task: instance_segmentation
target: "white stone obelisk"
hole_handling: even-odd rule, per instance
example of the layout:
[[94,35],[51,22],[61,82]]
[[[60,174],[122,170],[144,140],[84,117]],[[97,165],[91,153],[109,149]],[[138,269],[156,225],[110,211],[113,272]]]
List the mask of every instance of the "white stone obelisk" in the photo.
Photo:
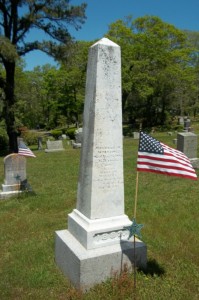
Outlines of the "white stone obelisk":
[[[56,246],[55,255],[57,263],[67,277],[68,276],[74,285],[85,289],[110,277],[113,271],[121,271],[121,266],[124,263],[131,267],[133,254],[133,243],[128,241],[129,229],[131,222],[124,212],[124,189],[123,166],[123,146],[122,123],[121,86],[121,55],[119,46],[105,37],[90,47],[87,70],[86,94],[84,108],[83,133],[77,199],[77,206],[68,216],[68,230],[65,230],[56,232]],[[137,241],[136,246],[136,263],[140,266],[145,266],[146,262],[146,247],[141,241]],[[95,265],[94,271],[91,269]]]
[[108,39],[104,38],[90,48],[90,55],[88,65],[86,94],[83,129],[83,142],[78,190],[77,209],[88,218],[92,220],[109,217],[124,215],[124,191],[123,168],[123,148],[121,92],[121,76],[120,47]]

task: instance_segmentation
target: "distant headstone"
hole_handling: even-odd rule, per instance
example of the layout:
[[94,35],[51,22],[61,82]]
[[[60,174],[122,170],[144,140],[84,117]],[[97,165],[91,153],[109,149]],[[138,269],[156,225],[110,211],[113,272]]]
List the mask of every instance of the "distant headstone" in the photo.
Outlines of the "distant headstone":
[[4,184],[2,184],[2,190],[0,193],[0,198],[5,198],[18,194],[24,190],[25,190],[28,184],[27,185],[26,170],[26,158],[23,156],[16,154],[10,154],[4,158]]
[[75,140],[72,145],[73,145],[73,147],[74,149],[79,148],[81,148],[82,144],[82,136],[83,130],[82,128],[78,128],[75,132]]
[[66,149],[63,148],[63,144],[62,140],[52,141],[48,140],[46,144],[47,146],[47,148],[45,150],[46,153],[53,152],[62,151]]
[[38,150],[42,150],[42,137],[38,137]]
[[184,118],[182,117],[178,117],[178,124],[184,126]]
[[82,144],[81,143],[77,143],[73,141],[72,144],[73,148],[76,149],[83,147],[82,146]]
[[66,134],[62,134],[62,139],[67,139],[68,138]]
[[196,158],[197,156],[197,135],[191,132],[185,132],[181,133],[178,133],[177,136],[177,149],[184,153],[188,158]]
[[191,125],[191,120],[188,118],[187,117],[184,121],[184,130],[187,131],[188,131]]
[[75,132],[75,142],[78,143],[82,143],[82,135],[83,129],[82,128],[78,128]]
[[194,169],[199,169],[199,158],[191,158],[190,161]]
[[[131,270],[134,259],[134,246],[132,239],[128,240],[131,222],[124,212],[124,193],[123,160],[122,114],[121,95],[121,60],[120,47],[108,39],[104,38],[90,47],[87,71],[86,93],[84,110],[83,133],[77,199],[77,206],[68,216],[68,230],[56,231],[55,254],[55,259],[57,264],[63,272],[71,281],[77,287],[86,290],[93,286],[94,284],[102,282],[116,273],[120,273],[125,266]],[[135,254],[137,267],[146,267],[147,258],[146,253],[146,245],[136,238]]]
[[188,132],[194,132],[194,128],[193,127],[189,127],[188,130]]
[[138,132],[133,132],[133,138],[135,139],[139,139],[140,133]]

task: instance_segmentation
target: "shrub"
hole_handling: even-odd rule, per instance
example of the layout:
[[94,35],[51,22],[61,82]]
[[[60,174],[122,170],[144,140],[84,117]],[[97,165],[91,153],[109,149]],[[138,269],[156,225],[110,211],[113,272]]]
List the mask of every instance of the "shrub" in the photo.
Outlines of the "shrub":
[[123,135],[126,136],[132,137],[133,135],[133,131],[136,131],[134,130],[130,127],[129,126],[125,126],[124,128],[123,126]]
[[25,131],[21,133],[21,136],[26,144],[29,145],[34,145],[38,143],[38,137],[42,135],[41,134],[36,132],[30,131]]
[[183,131],[184,128],[183,125],[175,125],[174,127],[173,125],[173,130],[180,132]]
[[73,140],[74,138],[75,140],[75,132],[77,128],[68,128],[66,133],[69,137],[69,138]]
[[51,130],[50,132],[54,138],[55,140],[59,140],[58,139],[62,134],[62,130],[54,129],[56,130]]

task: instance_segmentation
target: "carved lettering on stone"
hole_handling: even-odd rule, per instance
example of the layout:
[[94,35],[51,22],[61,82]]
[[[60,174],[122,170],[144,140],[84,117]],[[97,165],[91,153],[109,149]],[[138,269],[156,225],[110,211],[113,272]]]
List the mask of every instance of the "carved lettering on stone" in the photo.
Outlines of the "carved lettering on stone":
[[126,229],[122,230],[119,230],[108,232],[101,233],[95,234],[93,238],[94,238],[94,243],[101,243],[106,242],[110,240],[114,240],[127,239],[129,235],[129,231]]

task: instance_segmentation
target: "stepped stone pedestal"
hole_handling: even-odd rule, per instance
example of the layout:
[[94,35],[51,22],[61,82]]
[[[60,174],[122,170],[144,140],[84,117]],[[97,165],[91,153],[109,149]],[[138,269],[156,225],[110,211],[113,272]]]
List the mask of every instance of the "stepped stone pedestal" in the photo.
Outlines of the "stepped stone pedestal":
[[[87,71],[86,93],[84,111],[82,144],[76,208],[68,216],[68,229],[55,232],[56,237],[55,244],[55,260],[57,264],[62,271],[77,288],[87,290],[97,283],[100,283],[116,273],[120,273],[125,266],[131,270],[134,263],[134,247],[133,238],[129,240],[129,227],[132,223],[124,212],[124,189],[123,166],[123,147],[122,124],[121,93],[121,58],[120,47],[108,39],[104,38],[90,47]],[[136,266],[146,268],[147,258],[146,245],[141,241],[136,238],[135,249],[135,254]]]

